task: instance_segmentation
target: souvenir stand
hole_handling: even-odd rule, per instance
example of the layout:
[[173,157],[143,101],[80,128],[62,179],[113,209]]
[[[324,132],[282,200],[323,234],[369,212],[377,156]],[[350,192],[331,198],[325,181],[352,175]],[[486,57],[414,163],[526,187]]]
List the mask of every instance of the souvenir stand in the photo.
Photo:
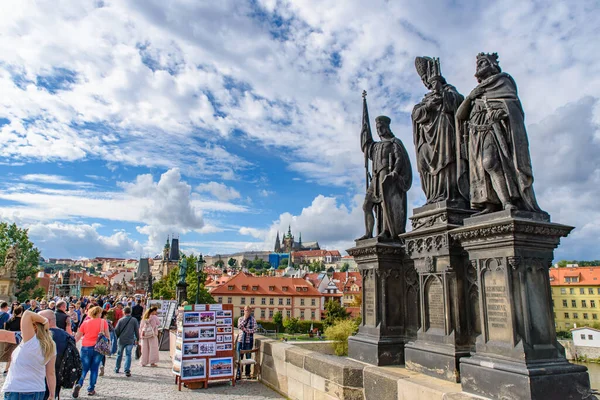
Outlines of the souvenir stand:
[[177,329],[172,371],[176,376],[176,383],[180,392],[183,383],[189,388],[208,387],[208,382],[230,380],[235,386],[233,326],[233,304],[197,304],[179,308],[177,316]]
[[146,309],[153,307],[158,307],[157,315],[161,322],[159,328],[159,350],[163,351],[165,350],[169,350],[169,329],[177,309],[177,304],[175,300],[147,300]]

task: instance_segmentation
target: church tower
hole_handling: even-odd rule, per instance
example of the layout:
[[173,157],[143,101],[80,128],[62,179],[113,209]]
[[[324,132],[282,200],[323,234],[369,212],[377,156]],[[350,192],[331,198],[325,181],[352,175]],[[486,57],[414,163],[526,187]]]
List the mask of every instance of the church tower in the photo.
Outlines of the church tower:
[[281,253],[281,244],[279,236],[279,232],[277,230],[277,234],[274,248],[274,252],[277,253]]
[[285,253],[289,253],[293,251],[294,243],[294,237],[291,232],[291,225],[290,227],[289,225],[287,234],[283,236],[283,252]]

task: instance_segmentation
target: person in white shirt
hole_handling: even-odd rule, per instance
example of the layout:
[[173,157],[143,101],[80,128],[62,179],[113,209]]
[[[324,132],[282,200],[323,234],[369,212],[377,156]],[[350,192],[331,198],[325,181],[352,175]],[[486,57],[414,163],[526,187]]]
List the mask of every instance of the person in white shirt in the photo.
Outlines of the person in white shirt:
[[50,391],[49,399],[54,399],[56,382],[55,367],[56,347],[49,329],[48,319],[28,310],[24,312],[21,322],[21,332],[0,331],[0,341],[19,344],[12,355],[10,368],[2,389],[5,400],[42,400],[45,395],[47,380]]

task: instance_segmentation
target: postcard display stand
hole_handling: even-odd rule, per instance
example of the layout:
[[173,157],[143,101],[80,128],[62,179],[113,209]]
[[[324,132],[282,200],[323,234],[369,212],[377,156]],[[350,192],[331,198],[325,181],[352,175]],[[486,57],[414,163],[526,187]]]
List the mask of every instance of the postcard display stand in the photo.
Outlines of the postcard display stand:
[[196,304],[179,308],[177,316],[177,337],[172,371],[176,376],[176,383],[180,392],[182,383],[191,388],[199,388],[202,383],[205,389],[210,381],[217,381],[230,380],[235,386],[235,379],[233,359],[234,355],[233,312],[233,305],[227,304]]

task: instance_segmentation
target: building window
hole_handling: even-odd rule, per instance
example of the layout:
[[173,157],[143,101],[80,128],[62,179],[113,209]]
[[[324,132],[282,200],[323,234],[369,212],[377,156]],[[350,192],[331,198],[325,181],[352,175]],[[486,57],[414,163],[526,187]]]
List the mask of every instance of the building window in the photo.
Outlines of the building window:
[[585,294],[585,289],[584,288],[580,288],[580,294]]
[[265,317],[265,310],[263,309],[261,309],[261,318],[264,319]]
[[588,319],[588,313],[583,313],[583,317],[584,319]]
[[588,335],[588,339],[591,340],[593,340],[593,335]]
[[574,319],[578,319],[578,313],[573,313],[573,317]]
[[253,297],[251,298],[250,299],[250,304],[253,305],[255,304],[255,298]]
[[574,289],[575,288],[570,288],[569,291],[570,294],[575,294]]
[[562,294],[566,294],[566,288],[562,288],[560,289],[561,293]]
[[303,320],[304,320],[305,316],[304,315],[304,310],[301,310],[300,313],[300,319]]
[[311,310],[311,319],[314,320],[315,318],[315,311],[313,310]]
[[283,305],[283,298],[279,298],[278,301],[278,305]]
[[590,307],[594,308],[596,307],[595,300],[590,300]]
[[269,305],[274,305],[274,298],[270,298],[269,301]]
[[286,316],[287,318],[291,318],[291,312],[290,310],[286,310]]
[[569,319],[569,313],[564,313],[564,317],[565,319]]
[[262,298],[261,301],[261,305],[266,305],[266,298]]
[[291,300],[292,299],[288,298],[286,300],[286,305],[289,305],[287,306],[291,305]]
[[571,324],[569,323],[565,323],[565,327],[568,328],[572,327],[571,326]]
[[228,304],[232,304],[232,297],[228,297]]
[[598,288],[597,289],[597,294],[600,294],[600,287]]
[[315,306],[316,304],[316,299],[311,299],[311,306]]
[[273,311],[271,308],[269,311],[269,318],[272,319],[273,317]]
[[592,319],[597,320],[598,319],[598,315],[595,313],[592,314]]
[[580,335],[582,340],[585,340],[586,338],[585,334],[582,334]]
[[222,297],[218,297],[217,301],[218,303],[222,303]]
[[568,308],[568,304],[567,300],[564,300],[563,298],[562,303],[564,308]]
[[240,316],[241,318],[244,314],[244,308],[242,308],[244,307],[240,308]]
[[593,288],[588,288],[588,294],[594,294],[594,292]]
[[269,286],[269,291],[274,291],[275,287],[273,286]]
[[[286,292],[288,290],[288,286],[282,286],[282,291]],[[599,290],[599,295],[600,293],[600,288]]]
[[586,300],[581,300],[582,306],[582,308],[587,308],[587,304]]
[[241,297],[240,302],[240,304],[246,304],[246,300],[245,297]]
[[303,306],[305,305],[305,299],[301,299],[300,301],[300,305]]
[[228,288],[228,290],[232,291],[234,288],[234,286],[233,285],[229,285]]
[[252,286],[252,290],[255,291],[257,291],[258,290],[258,286]]
[[245,291],[249,288],[248,287],[247,285],[243,285],[242,288],[243,291]]
[[574,309],[575,308],[577,307],[576,302],[576,300],[571,300],[571,305]]

